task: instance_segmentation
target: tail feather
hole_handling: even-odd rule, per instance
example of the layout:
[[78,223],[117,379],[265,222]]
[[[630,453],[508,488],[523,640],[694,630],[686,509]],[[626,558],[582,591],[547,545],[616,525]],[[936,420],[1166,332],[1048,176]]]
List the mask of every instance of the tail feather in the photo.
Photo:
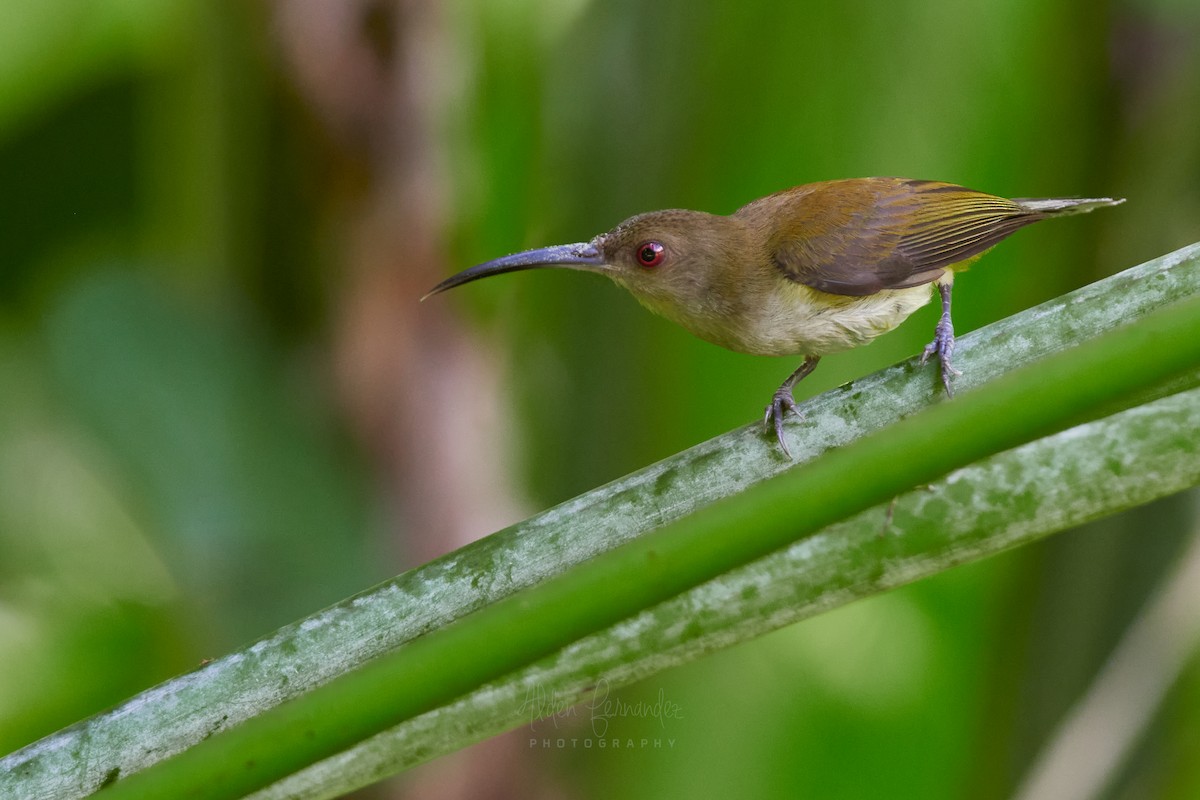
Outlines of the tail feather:
[[1086,213],[1098,208],[1118,205],[1125,202],[1125,198],[1048,198],[1044,199],[1022,198],[1013,201],[1029,212],[1057,216]]

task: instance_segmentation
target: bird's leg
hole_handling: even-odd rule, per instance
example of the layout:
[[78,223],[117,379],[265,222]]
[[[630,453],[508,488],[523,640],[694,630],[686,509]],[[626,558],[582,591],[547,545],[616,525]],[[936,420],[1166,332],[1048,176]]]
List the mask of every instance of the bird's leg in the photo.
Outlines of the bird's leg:
[[942,315],[936,327],[934,340],[926,346],[921,357],[921,364],[925,365],[930,357],[936,354],[940,362],[940,373],[947,395],[952,396],[951,376],[961,376],[961,372],[953,367],[951,361],[955,340],[951,312],[951,283],[939,283],[938,288],[942,305]]
[[788,458],[792,458],[785,441],[783,433],[783,422],[786,415],[790,412],[802,417],[802,413],[798,411],[793,395],[793,390],[796,384],[814,370],[820,360],[819,356],[808,356],[805,360],[781,385],[774,393],[771,402],[765,409],[764,424],[768,432],[773,430],[783,451]]

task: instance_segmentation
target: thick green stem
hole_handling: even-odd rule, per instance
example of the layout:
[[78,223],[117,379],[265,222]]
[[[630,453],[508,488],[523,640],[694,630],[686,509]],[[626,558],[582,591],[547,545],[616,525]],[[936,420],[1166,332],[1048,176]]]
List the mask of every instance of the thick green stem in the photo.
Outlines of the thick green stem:
[[[118,709],[65,730],[0,761],[0,796],[80,798],[112,778],[124,777],[355,668],[409,640],[626,541],[789,468],[757,424],[733,432],[569,502],[281,631],[256,645],[140,695]],[[1200,247],[1194,246],[1125,272],[960,339],[957,363],[966,372],[957,387],[967,389],[1037,357],[1062,350],[1181,298],[1200,294]],[[802,462],[867,434],[936,401],[934,374],[909,361],[805,403],[807,422],[790,428],[792,450]],[[374,764],[359,775],[378,775],[456,746],[430,727],[454,718],[451,713],[428,716],[398,730],[410,732],[393,741],[390,756],[373,751]],[[996,539],[999,547],[1115,509],[1112,490],[1104,490],[1073,515],[1031,523],[1012,539]],[[490,708],[455,725],[458,746],[512,723],[513,713]],[[648,639],[639,652],[618,660],[627,680],[646,672],[646,664],[665,664]],[[845,596],[833,582],[825,596],[791,610],[777,606],[767,612],[782,623]],[[712,629],[706,648],[754,634],[754,624],[746,619],[739,635]],[[1157,496],[1144,486],[1122,494],[1127,506]],[[837,566],[827,549],[814,555],[816,568]],[[609,669],[601,654],[593,653],[592,676]],[[1020,416],[1029,402],[1024,398],[1001,417]],[[901,529],[908,500],[896,505],[896,525]],[[1170,390],[1197,383],[1196,370]],[[573,666],[574,676],[589,675],[587,664]],[[978,552],[990,552],[992,541],[985,536]],[[481,691],[484,706],[497,698]],[[701,651],[690,650],[679,658],[694,657]],[[1122,486],[1138,483],[1129,475]],[[397,740],[406,752],[395,754]]]
[[[252,800],[327,800],[524,723],[532,740],[564,735],[552,722],[536,722],[541,713],[585,703],[578,715],[586,719],[598,697],[611,690],[840,605],[1041,538],[1052,533],[1149,502],[1200,483],[1200,452],[1180,432],[1200,429],[1200,389],[1189,390],[1005,452],[827,528],[780,551],[687,592],[434,711],[403,724],[253,795]],[[595,726],[577,729],[575,736],[603,738]]]
[[1200,298],[1191,298],[1062,354],[1020,369],[956,400],[927,410],[882,431],[712,505],[707,510],[647,534],[542,583],[423,636],[330,683],[115,784],[107,790],[112,798],[234,798],[262,787],[404,721],[448,703],[476,687],[550,655],[576,641],[841,520],[958,468],[1067,426],[1128,395],[1176,378],[1200,366]]

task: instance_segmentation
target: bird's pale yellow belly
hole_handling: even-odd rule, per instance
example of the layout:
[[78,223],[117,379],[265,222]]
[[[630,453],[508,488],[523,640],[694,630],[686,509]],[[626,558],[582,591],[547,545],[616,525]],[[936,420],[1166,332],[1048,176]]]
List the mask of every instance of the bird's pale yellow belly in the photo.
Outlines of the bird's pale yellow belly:
[[894,290],[886,290],[864,297],[853,297],[826,294],[794,282],[779,282],[777,291],[770,296],[761,314],[747,326],[739,348],[745,352],[764,355],[824,355],[857,347],[897,327],[915,311],[930,301],[931,293],[930,285]]
[[710,337],[703,330],[694,332],[730,349],[757,355],[824,355],[854,348],[896,328],[912,313],[930,301],[931,285],[883,291],[864,297],[853,297],[827,294],[790,281],[779,281],[776,290],[765,298],[756,313],[747,315],[735,325],[723,327],[717,335]]
[[691,304],[678,303],[639,290],[633,293],[646,308],[677,323],[698,337],[731,350],[758,355],[806,355],[821,356],[860,346],[900,325],[909,315],[930,301],[933,283],[902,289],[885,290],[866,296],[856,297],[824,293],[793,281],[773,279],[761,291],[745,293],[734,301],[713,291],[698,293],[698,302]]

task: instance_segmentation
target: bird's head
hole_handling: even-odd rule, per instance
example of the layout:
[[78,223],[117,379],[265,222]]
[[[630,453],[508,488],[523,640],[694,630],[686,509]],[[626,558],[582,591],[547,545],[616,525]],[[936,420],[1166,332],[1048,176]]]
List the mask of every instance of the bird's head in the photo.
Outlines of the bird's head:
[[694,330],[696,319],[708,316],[734,294],[725,284],[736,279],[736,264],[753,257],[751,237],[740,222],[734,218],[684,210],[666,210],[637,215],[587,242],[533,249],[485,262],[447,278],[424,297],[482,278],[514,271],[542,268],[563,268],[601,273],[631,292],[638,300],[652,310]]

